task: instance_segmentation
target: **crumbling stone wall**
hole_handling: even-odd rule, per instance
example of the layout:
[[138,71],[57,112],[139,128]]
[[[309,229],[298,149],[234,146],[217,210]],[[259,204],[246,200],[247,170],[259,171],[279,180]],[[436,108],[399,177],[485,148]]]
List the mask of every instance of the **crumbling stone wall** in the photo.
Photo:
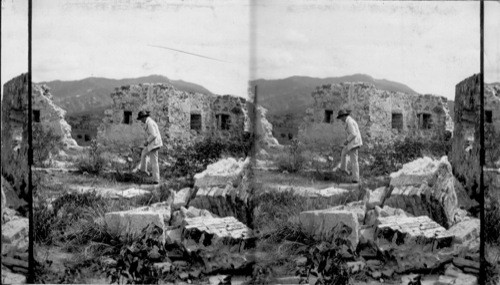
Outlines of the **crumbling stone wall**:
[[98,129],[98,140],[102,141],[119,136],[125,131],[128,135],[122,136],[124,144],[133,144],[132,140],[144,139],[143,124],[136,119],[139,111],[148,109],[152,118],[157,122],[165,144],[168,144],[174,140],[185,142],[208,136],[230,137],[243,134],[248,122],[248,104],[244,99],[227,95],[222,96],[189,92],[177,90],[170,84],[142,84],[118,87],[111,95],[113,102],[113,108],[105,111],[105,117]]
[[448,111],[446,98],[430,95],[415,95],[398,92],[393,92],[376,89],[373,84],[365,83],[347,83],[324,85],[316,88],[312,95],[314,102],[313,108],[307,110],[307,114],[299,129],[299,137],[304,140],[321,140],[336,144],[341,145],[345,138],[345,128],[341,121],[336,119],[336,115],[341,108],[351,109],[351,115],[358,123],[363,140],[367,145],[374,142],[387,143],[410,136],[441,139],[451,134],[453,124]]
[[62,138],[62,143],[64,147],[74,146],[78,144],[76,142],[71,135],[71,127],[64,118],[66,111],[53,103],[49,89],[46,85],[34,84],[32,86],[32,105],[33,115],[32,120],[34,124],[40,124],[45,129],[51,129],[54,133]]
[[27,74],[22,74],[4,84],[3,88],[2,108],[1,151],[2,175],[14,188],[18,196],[27,200],[28,191],[27,187],[28,183],[28,132],[28,78]]
[[[451,162],[455,176],[463,183],[470,195],[479,194],[479,179],[480,169],[479,165],[480,107],[480,79],[478,74],[465,79],[456,85],[455,102],[455,127],[453,135],[451,158]],[[485,93],[485,146],[486,162],[492,167],[500,167],[496,163],[500,149],[500,144],[497,142],[500,137],[500,85],[485,85],[484,95]],[[489,179],[485,179],[486,185]]]

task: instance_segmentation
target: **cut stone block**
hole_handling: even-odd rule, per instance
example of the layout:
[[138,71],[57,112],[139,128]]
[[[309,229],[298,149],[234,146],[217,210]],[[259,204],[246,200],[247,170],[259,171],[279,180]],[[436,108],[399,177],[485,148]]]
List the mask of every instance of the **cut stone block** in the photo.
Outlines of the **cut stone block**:
[[404,272],[410,270],[427,269],[436,267],[452,258],[454,253],[454,248],[452,247],[453,235],[446,235],[446,229],[435,222],[426,216],[414,217],[391,216],[384,218],[380,217],[377,222],[376,232],[375,230],[376,243],[380,250],[390,253],[395,259],[397,263],[397,272]]
[[390,184],[393,189],[389,198],[383,204],[393,207],[402,209],[416,216],[427,215],[444,227],[448,228],[455,224],[455,215],[458,209],[458,201],[455,189],[455,179],[452,173],[451,166],[445,156],[440,161],[430,159],[432,158],[424,157],[404,165],[400,171],[391,174],[391,180]]
[[374,209],[376,205],[377,206],[382,207],[383,204],[386,198],[387,193],[388,191],[387,187],[380,187],[372,191],[369,191],[369,197],[366,205],[368,209]]
[[20,219],[15,219],[8,222],[2,225],[2,243],[6,242],[7,243],[15,243],[27,236],[29,231],[29,220],[26,218],[18,218]]
[[240,221],[248,225],[251,220],[251,206],[249,205],[251,192],[250,181],[246,174],[241,180],[239,184],[235,187],[231,184],[226,184],[224,188],[218,187],[199,188],[196,193],[196,196],[189,202],[189,206],[192,206],[196,208],[208,210],[218,216],[223,217],[231,216],[235,217]]
[[23,275],[15,273],[8,271],[8,269],[2,268],[2,280],[1,284],[25,284],[27,283],[27,279],[25,275]]
[[251,229],[233,217],[216,218],[197,217],[193,218],[186,218],[184,227],[183,236],[184,241],[193,241],[198,244],[203,244],[204,246],[220,244],[221,243],[226,244],[243,243],[243,244],[253,238]]
[[340,188],[335,186],[322,189],[319,189],[311,187],[298,187],[286,185],[272,184],[266,184],[265,186],[271,191],[290,191],[295,194],[299,196],[304,198],[304,203],[308,203],[312,205],[318,205],[319,209],[329,208],[334,206],[343,205],[356,199],[357,193],[354,191],[350,191],[346,189]]
[[194,176],[196,189],[197,188],[224,187],[228,184],[236,186],[239,182],[244,174],[244,170],[249,166],[250,162],[250,158],[246,158],[245,160],[237,160],[233,158],[227,158],[218,161],[212,164],[208,165],[206,170],[200,173],[198,173]]
[[337,206],[332,208],[332,210],[341,210],[355,213],[357,216],[359,224],[363,224],[365,219],[366,207],[364,202],[362,201],[358,201],[354,202],[351,202],[345,205],[343,205]]
[[186,187],[187,188],[184,188],[175,193],[173,204],[172,206],[174,210],[180,209],[182,207],[188,206],[187,205],[191,197],[193,190],[194,189],[190,188]]
[[470,218],[459,223],[454,225],[454,226],[447,230],[445,234],[454,236],[454,241],[458,243],[462,243],[479,237],[480,225],[480,220],[476,218]]
[[346,225],[350,232],[347,238],[355,249],[359,240],[359,224],[357,215],[354,213],[346,211],[329,209],[324,210],[319,210],[300,212],[299,218],[302,229],[307,233],[312,234],[317,240],[332,240],[335,236],[342,228],[342,227]]
[[159,227],[162,231],[162,240],[165,240],[165,227],[170,219],[171,213],[170,207],[165,203],[157,203],[150,206],[143,207],[127,211],[111,212],[105,214],[105,222],[110,232],[123,236],[129,234],[134,236],[142,234],[144,229],[151,224]]
[[413,185],[419,185],[426,181],[431,180],[443,161],[449,164],[447,158],[443,158],[440,160],[435,160],[429,157],[424,157],[415,160],[411,162],[404,164],[402,168],[398,171],[390,174],[391,179],[390,186],[396,187],[400,186]]
[[233,217],[217,218],[212,218],[198,217],[196,218],[186,218],[184,229],[182,235],[184,247],[191,252],[197,252],[204,262],[205,267],[203,271],[207,274],[219,270],[238,270],[251,264],[252,260],[252,250],[244,251],[254,246],[255,240],[251,230],[244,224],[240,222]]

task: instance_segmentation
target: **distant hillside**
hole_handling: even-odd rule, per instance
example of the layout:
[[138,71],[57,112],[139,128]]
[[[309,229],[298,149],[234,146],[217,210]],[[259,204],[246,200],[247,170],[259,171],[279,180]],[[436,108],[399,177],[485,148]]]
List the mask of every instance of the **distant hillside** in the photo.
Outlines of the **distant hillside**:
[[336,83],[347,82],[362,82],[373,83],[376,88],[383,90],[404,92],[412,94],[418,93],[404,84],[383,79],[375,79],[368,75],[360,74],[355,74],[341,77],[317,78],[301,76],[295,76],[283,79],[271,80],[259,79],[251,82],[252,85],[258,85],[258,103],[268,109],[270,114],[299,113],[305,112],[305,109],[313,104],[313,100],[311,94],[317,86]]
[[55,103],[67,111],[67,115],[90,114],[100,114],[112,104],[110,95],[114,90],[117,87],[142,83],[170,83],[177,89],[189,92],[196,92],[208,94],[213,94],[202,86],[192,83],[179,80],[171,80],[164,76],[156,75],[136,78],[120,79],[121,80],[94,77],[73,81],[61,81],[39,82],[45,84],[49,87]]

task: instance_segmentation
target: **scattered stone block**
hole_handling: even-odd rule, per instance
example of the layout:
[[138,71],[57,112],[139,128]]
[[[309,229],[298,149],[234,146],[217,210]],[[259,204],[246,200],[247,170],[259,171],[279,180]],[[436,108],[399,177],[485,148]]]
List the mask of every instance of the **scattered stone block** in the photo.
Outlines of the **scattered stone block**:
[[230,158],[222,159],[212,164],[208,165],[206,170],[200,173],[198,173],[194,176],[195,182],[195,187],[198,188],[224,187],[228,184],[234,185],[234,186],[238,185],[245,172],[244,170],[249,166],[250,162],[250,158],[248,157],[244,160],[237,160],[231,157]]
[[27,283],[27,279],[25,275],[14,273],[5,268],[2,267],[1,273],[2,271],[2,277],[1,284],[25,284]]
[[352,262],[347,262],[346,265],[350,273],[356,273],[364,269],[366,265],[365,262],[361,261],[354,261]]
[[367,205],[366,205],[368,209],[373,209],[376,207],[374,206],[382,207],[386,197],[388,191],[387,187],[380,187],[372,191],[369,191]]
[[174,199],[172,207],[173,207],[173,210],[177,210],[181,208],[182,207],[186,207],[191,197],[193,190],[194,189],[190,188],[186,187],[187,188],[184,188],[175,193]]
[[162,230],[162,240],[165,240],[165,227],[170,219],[171,212],[170,207],[165,207],[166,205],[162,203],[156,203],[158,204],[147,207],[143,207],[127,211],[111,212],[105,214],[105,222],[110,232],[119,235],[125,235],[129,234],[134,236],[142,234],[145,228],[152,224],[158,227]]
[[197,244],[203,244],[204,246],[220,244],[220,243],[227,244],[233,244],[237,243],[242,245],[244,249],[248,245],[247,242],[253,239],[252,232],[246,225],[240,222],[233,217],[216,218],[197,217],[193,218],[186,218],[183,233],[183,237],[184,241],[193,241]]
[[155,268],[161,270],[162,273],[167,273],[171,271],[172,269],[172,263],[168,262],[162,262],[160,263],[154,263],[153,266]]
[[452,173],[451,166],[446,157],[441,158],[441,160],[434,160],[428,157],[424,157],[404,165],[400,171],[391,174],[391,180],[390,184],[393,189],[389,198],[387,198],[384,204],[390,206],[403,209],[408,212],[416,216],[427,215],[444,227],[448,228],[455,224],[455,214],[458,208],[458,201],[455,189],[455,179]]
[[240,221],[246,224],[249,224],[251,217],[250,192],[251,190],[249,177],[246,174],[235,188],[230,182],[223,187],[214,186],[216,187],[200,188],[198,189],[194,198],[189,203],[190,206],[201,209],[205,209],[221,217],[226,217],[231,216],[235,217]]
[[380,250],[390,253],[395,259],[397,263],[396,272],[405,272],[410,270],[427,269],[436,267],[453,257],[454,251],[452,246],[453,236],[445,234],[446,230],[441,226],[426,216],[414,217],[391,216],[389,217],[380,217],[377,222],[376,232],[375,230],[376,244]]
[[345,225],[350,232],[346,237],[355,249],[359,240],[359,224],[357,214],[347,211],[328,209],[324,210],[318,210],[301,212],[299,216],[300,224],[304,231],[313,235],[317,240],[332,240],[333,236],[341,231]]
[[134,188],[130,188],[120,192],[118,191],[115,193],[116,195],[117,196],[125,198],[133,198],[149,194],[151,192],[146,190]]
[[365,219],[366,207],[365,203],[362,201],[354,201],[356,202],[351,202],[345,205],[342,205],[331,208],[334,210],[340,210],[352,212],[356,214],[358,219],[359,224],[363,224]]
[[389,206],[385,206],[382,208],[376,206],[375,209],[379,217],[401,216],[404,217],[413,217],[413,215],[404,211],[404,210],[398,208],[394,208]]
[[480,262],[466,259],[462,257],[455,257],[453,260],[453,264],[457,267],[465,271],[467,269],[477,270],[479,273],[480,266]]
[[476,218],[471,218],[456,224],[446,231],[445,234],[454,236],[454,242],[461,243],[466,242],[479,237],[480,224],[480,220]]
[[320,189],[315,188],[311,187],[298,187],[286,185],[272,184],[266,184],[265,186],[271,191],[290,191],[296,195],[303,197],[305,203],[313,205],[320,205],[317,207],[327,208],[340,205],[344,205],[349,202],[357,199],[353,199],[358,197],[354,190],[352,192],[347,189],[337,187],[337,186]]
[[196,218],[186,218],[184,229],[182,235],[184,247],[190,252],[197,252],[199,257],[204,261],[204,273],[206,274],[220,270],[238,270],[250,265],[253,258],[251,251],[244,251],[254,246],[255,240],[251,230],[244,224],[240,222],[233,217],[213,218],[198,217]]
[[29,226],[29,220],[26,218],[20,218],[18,219],[14,219],[2,225],[2,243],[6,242],[7,243],[15,243],[20,240],[27,236],[28,236]]

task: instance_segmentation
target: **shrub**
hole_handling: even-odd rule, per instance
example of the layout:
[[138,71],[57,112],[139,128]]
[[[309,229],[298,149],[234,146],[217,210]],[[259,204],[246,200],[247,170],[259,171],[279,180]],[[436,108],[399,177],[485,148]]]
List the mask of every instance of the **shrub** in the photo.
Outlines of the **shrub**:
[[490,198],[488,204],[485,208],[485,217],[484,222],[486,231],[485,240],[486,243],[497,245],[500,245],[500,202],[495,198]]
[[435,158],[439,158],[448,154],[451,149],[451,141],[436,141],[410,137],[406,137],[405,139],[396,141],[392,144],[376,144],[367,149],[364,146],[361,150],[362,154],[359,156],[371,157],[371,161],[365,165],[361,164],[362,169],[361,172],[364,176],[374,176],[387,175],[400,169],[403,164],[410,162],[420,157],[427,155]]
[[172,158],[173,162],[170,168],[166,172],[169,177],[173,176],[177,177],[182,176],[187,176],[191,178],[196,174],[206,169],[208,165],[215,162],[225,155],[239,157],[246,156],[249,154],[253,144],[253,135],[247,135],[228,139],[221,138],[207,137],[192,143],[185,143],[181,141],[171,141],[172,149],[169,153]]
[[104,168],[106,162],[103,156],[103,150],[99,146],[96,140],[92,140],[88,153],[80,156],[75,163],[77,168],[82,172],[86,172],[92,174],[100,174]]
[[299,172],[305,167],[306,159],[303,153],[303,147],[297,139],[293,139],[289,148],[288,149],[288,153],[284,153],[278,156],[277,163],[278,169],[282,171],[287,171],[291,173]]
[[52,128],[45,126],[41,124],[33,124],[32,132],[32,136],[33,158],[34,165],[39,166],[49,166],[50,160],[51,156],[55,154],[61,146],[62,136],[54,132]]
[[[85,193],[71,193],[65,194],[53,201],[51,205],[42,200],[34,205],[35,240],[40,243],[47,244],[52,244],[57,241],[67,240],[68,236],[66,233],[67,227],[76,223],[81,219],[87,219],[93,221],[93,219],[101,213],[99,211],[104,212],[104,208],[106,203],[104,199],[95,192],[89,192]],[[77,238],[82,238],[79,234],[77,237],[70,237],[70,239]]]

